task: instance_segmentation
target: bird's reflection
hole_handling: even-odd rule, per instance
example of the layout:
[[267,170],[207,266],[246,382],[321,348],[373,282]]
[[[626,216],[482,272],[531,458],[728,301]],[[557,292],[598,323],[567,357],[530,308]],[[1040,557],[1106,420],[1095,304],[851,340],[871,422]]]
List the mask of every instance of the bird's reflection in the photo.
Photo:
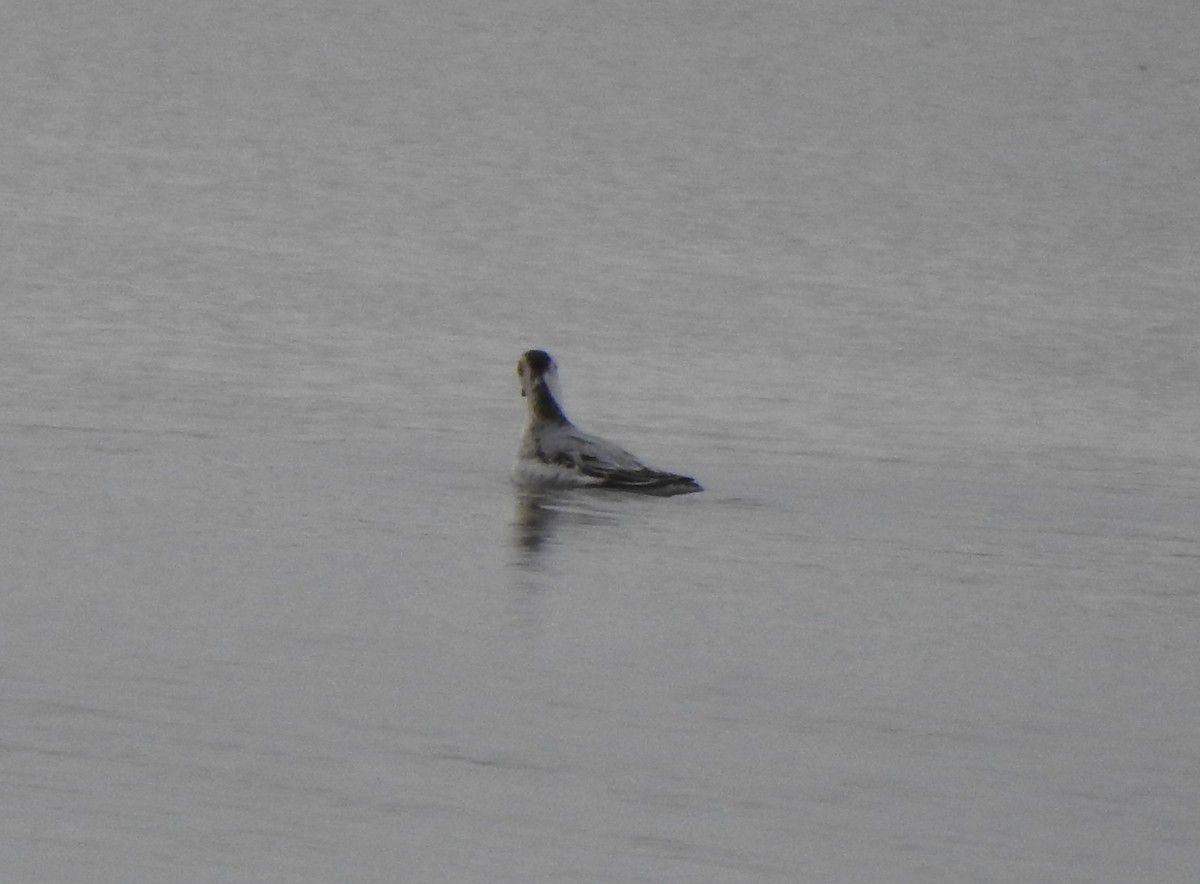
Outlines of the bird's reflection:
[[516,497],[516,510],[513,523],[514,529],[514,544],[521,557],[524,564],[534,564],[546,544],[554,535],[561,513],[556,503],[561,499],[562,492],[547,492],[519,491]]
[[578,489],[540,490],[523,489],[516,492],[512,534],[514,557],[511,576],[513,592],[510,614],[526,638],[533,639],[540,635],[543,627],[541,613],[543,596],[570,573],[573,554],[582,549],[602,547],[613,542],[609,529],[623,523],[629,501],[609,492]]
[[513,543],[523,567],[538,568],[548,548],[552,547],[556,535],[563,526],[579,526],[583,527],[615,524],[619,521],[620,511],[604,504],[612,496],[602,492],[588,492],[577,489],[565,490],[519,490],[516,495],[513,529]]

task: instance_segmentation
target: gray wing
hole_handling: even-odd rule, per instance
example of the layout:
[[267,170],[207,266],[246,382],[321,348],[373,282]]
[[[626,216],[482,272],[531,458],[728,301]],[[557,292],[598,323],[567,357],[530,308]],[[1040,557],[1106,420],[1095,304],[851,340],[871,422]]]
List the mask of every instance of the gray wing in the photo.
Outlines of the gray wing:
[[552,427],[537,436],[538,455],[546,462],[569,468],[597,481],[600,486],[657,494],[669,495],[702,490],[696,482],[689,477],[648,467],[626,450],[601,438],[585,432],[572,425]]

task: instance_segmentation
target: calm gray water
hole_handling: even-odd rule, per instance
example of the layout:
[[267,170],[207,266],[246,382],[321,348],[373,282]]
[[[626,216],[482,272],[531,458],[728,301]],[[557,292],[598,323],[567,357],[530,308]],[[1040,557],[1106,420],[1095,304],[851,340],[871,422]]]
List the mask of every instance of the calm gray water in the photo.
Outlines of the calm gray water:
[[[1200,7],[1189,0],[636,3],[274,0],[257,4],[97,1],[8,4],[0,15],[0,447],[0,878],[7,882],[455,882],[1193,882],[1200,873],[1200,112]],[[657,464],[697,475],[707,492],[669,500],[582,493],[523,499],[507,481],[523,414],[512,366],[533,345],[555,353],[572,417]]]

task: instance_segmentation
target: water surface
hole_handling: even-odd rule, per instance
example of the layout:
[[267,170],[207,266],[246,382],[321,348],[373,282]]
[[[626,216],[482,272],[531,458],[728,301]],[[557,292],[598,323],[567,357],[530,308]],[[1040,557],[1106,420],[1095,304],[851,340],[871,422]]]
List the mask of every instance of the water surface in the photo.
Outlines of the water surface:
[[[0,776],[1,871],[12,881],[1074,881],[1192,881],[1199,869],[1200,699],[1198,336],[1197,9],[1191,4],[862,4],[337,3],[157,4],[106,2],[10,9],[0,30],[5,203],[0,415]],[[605,493],[522,496],[507,480],[523,413],[512,366],[533,345],[556,354],[571,417],[661,466],[697,475],[706,493],[667,500]]]

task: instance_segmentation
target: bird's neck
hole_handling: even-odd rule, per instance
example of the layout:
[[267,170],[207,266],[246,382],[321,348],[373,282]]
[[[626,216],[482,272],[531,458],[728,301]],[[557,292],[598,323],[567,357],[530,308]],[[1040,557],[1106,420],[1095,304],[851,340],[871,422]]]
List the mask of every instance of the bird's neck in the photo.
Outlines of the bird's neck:
[[569,424],[568,420],[546,384],[540,381],[532,384],[529,397],[529,405],[531,418],[539,419],[560,425]]

